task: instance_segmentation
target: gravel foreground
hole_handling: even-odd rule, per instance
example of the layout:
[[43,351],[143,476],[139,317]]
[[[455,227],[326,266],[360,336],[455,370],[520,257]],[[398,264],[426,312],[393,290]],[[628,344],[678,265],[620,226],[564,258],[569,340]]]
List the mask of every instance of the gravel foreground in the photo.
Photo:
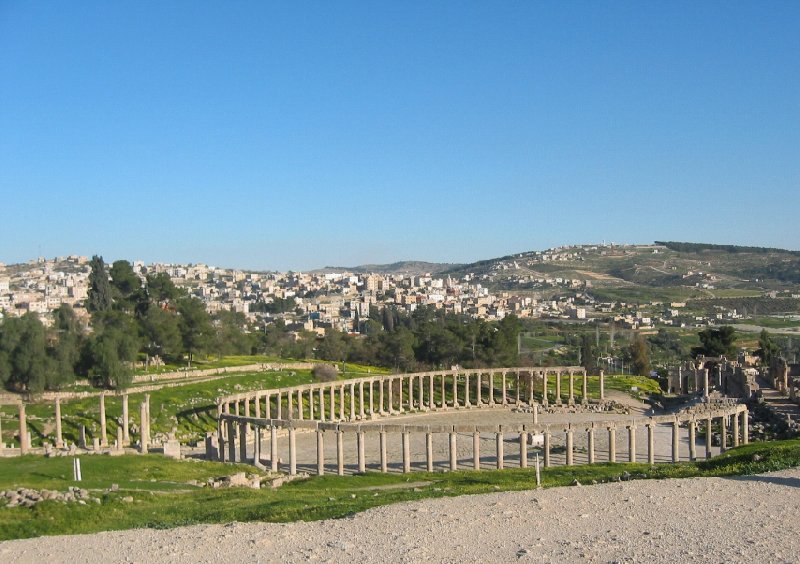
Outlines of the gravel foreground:
[[800,468],[756,476],[637,481],[521,492],[508,492],[412,502],[377,508],[344,519],[284,524],[246,523],[189,526],[168,530],[137,530],[0,542],[0,562],[267,562],[529,562],[800,562]]

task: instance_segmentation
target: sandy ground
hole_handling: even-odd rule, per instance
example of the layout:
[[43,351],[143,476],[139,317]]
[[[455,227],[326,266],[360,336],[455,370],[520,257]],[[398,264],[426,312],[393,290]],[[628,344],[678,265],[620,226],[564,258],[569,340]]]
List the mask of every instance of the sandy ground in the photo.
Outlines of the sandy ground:
[[519,561],[554,562],[800,562],[800,523],[797,519],[797,507],[800,496],[800,468],[770,474],[729,479],[709,478],[663,481],[648,480],[523,492],[501,493],[404,503],[373,509],[345,519],[286,524],[241,523],[193,526],[169,530],[142,530],[0,542],[0,561],[5,563],[76,562],[213,562],[236,561],[265,562],[494,562]]

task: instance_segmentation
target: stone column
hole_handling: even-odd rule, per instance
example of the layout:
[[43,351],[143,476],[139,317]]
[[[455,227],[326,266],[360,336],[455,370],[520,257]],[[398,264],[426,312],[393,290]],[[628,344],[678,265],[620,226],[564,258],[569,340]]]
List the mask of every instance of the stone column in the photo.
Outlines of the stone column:
[[465,407],[471,407],[470,397],[469,392],[469,374],[468,371],[465,375],[464,392],[464,403]]
[[122,451],[124,447],[123,436],[123,432],[122,428],[118,425],[117,429],[116,450],[121,451]]
[[[515,393],[515,405],[520,406],[520,394],[521,376],[519,371],[516,372]],[[529,392],[532,398],[533,392],[532,388],[533,384],[533,374],[531,371],[531,384]],[[533,404],[532,400],[529,405]]]
[[291,420],[294,418],[293,411],[293,395],[292,391],[287,391],[287,414],[286,419]]
[[[236,442],[236,435],[235,424],[233,420],[227,420],[228,436],[227,443],[228,441],[228,460],[231,462],[240,462],[237,455]],[[146,449],[142,451],[146,453]]]
[[727,428],[728,424],[727,417],[728,416],[724,415],[720,417],[721,435],[721,453],[727,451]]
[[237,416],[241,415],[240,414],[239,401],[238,396],[237,398],[234,402],[234,414]]
[[582,375],[582,399],[581,403],[584,405],[588,404],[588,375],[585,369]]
[[569,388],[568,405],[574,405],[575,401],[574,394],[574,372],[570,370],[569,373]]
[[749,444],[749,429],[748,414],[748,410],[746,409],[741,412],[742,422],[741,420],[742,428],[742,444]]
[[632,423],[628,426],[629,444],[629,462],[634,463],[636,462],[636,426]]
[[107,446],[107,427],[105,407],[105,393],[101,393],[99,398],[100,402],[100,442],[103,447]]
[[534,424],[538,424],[538,404],[534,403],[532,406],[532,412],[533,422]]
[[430,373],[429,378],[429,392],[428,405],[431,410],[435,409],[434,390],[434,375]]
[[[60,403],[60,398],[56,397],[55,401],[55,405],[56,443],[56,448],[63,448],[62,425]],[[0,443],[2,443],[2,439],[0,435]]]
[[419,375],[417,384],[418,402],[418,406],[420,411],[427,411],[424,404],[424,377]]
[[357,433],[357,439],[358,461],[358,472],[362,474],[366,472],[365,463],[365,432],[360,430]]
[[654,423],[647,423],[646,426],[647,430],[648,452],[648,464],[652,466],[655,464],[655,457],[654,434]]
[[122,414],[123,436],[123,441],[125,445],[130,444],[129,421],[129,403],[128,394],[124,394],[122,397]]
[[473,434],[473,470],[480,470],[480,433],[476,431]]
[[271,398],[272,394],[268,392],[265,395],[265,418],[267,419],[271,419]]
[[508,404],[507,397],[507,373],[503,371],[502,375],[502,379],[501,383],[502,389],[502,394],[501,399],[504,406]]
[[261,401],[261,396],[259,391],[255,392],[254,401],[254,412],[255,418],[260,419],[261,417],[261,409],[260,405]]
[[[250,401],[249,396],[245,396],[243,402],[244,400],[244,416],[248,418],[250,417]],[[298,403],[302,406],[302,399],[300,395]],[[302,414],[302,407],[301,409],[301,416]]]
[[339,388],[339,405],[340,421],[345,419],[345,387],[343,383]]
[[253,465],[260,469],[263,468],[261,461],[261,437],[262,439],[261,427],[257,425],[252,425],[253,433]]
[[573,430],[570,426],[566,431],[566,465],[571,466],[574,464],[573,456],[574,454],[574,439]]
[[359,380],[358,386],[359,406],[359,418],[363,420],[365,417],[364,389],[363,380]]
[[315,419],[315,412],[314,414],[315,408],[314,389],[310,388],[308,391],[308,407],[309,417],[310,421]]
[[86,429],[84,424],[79,424],[79,435],[78,446],[83,449],[87,449]]
[[599,397],[602,402],[605,399],[604,392],[604,371],[600,369],[599,374]]
[[282,414],[282,394],[279,390],[276,395],[276,401],[277,419],[283,419]]
[[[220,418],[217,423],[218,447],[217,453],[218,455],[218,460],[221,462],[225,462],[225,455],[226,441],[224,427],[225,429],[225,422]],[[222,409],[222,406],[218,404],[218,409]]]
[[[148,450],[147,415],[147,408],[146,404],[143,400],[140,406],[140,452],[143,454],[147,454]],[[232,442],[232,438],[229,432],[228,440]]]
[[695,419],[691,419],[688,423],[689,447],[689,457],[691,461],[695,461],[697,457],[696,454],[696,423]]
[[453,384],[452,388],[453,390],[453,407],[456,408],[460,407],[458,399],[458,377],[457,373],[452,374]]
[[562,371],[556,371],[556,402],[555,400],[556,405],[562,405],[561,396],[561,387]]
[[323,422],[326,420],[325,409],[325,404],[324,387],[319,387],[319,420]]
[[337,473],[340,477],[344,475],[344,459],[343,436],[344,432],[338,429],[336,433],[337,445]]
[[374,386],[375,380],[370,380],[368,385],[368,389],[369,399],[368,407],[370,418],[375,418],[374,399]]
[[542,385],[542,405],[547,406],[549,405],[548,394],[548,374],[546,370],[541,371],[543,384]]
[[239,461],[243,463],[247,462],[247,452],[248,430],[248,425],[245,423],[239,423]]
[[398,400],[398,407],[397,411],[404,414],[405,410],[403,398],[404,389],[404,382],[405,378],[404,376],[400,376],[397,382]]
[[386,473],[388,472],[387,449],[387,435],[385,431],[381,430],[379,433],[379,440],[380,458],[381,472]]
[[735,447],[739,446],[740,442],[739,437],[739,420],[738,413],[734,413],[731,417],[732,423],[732,436],[733,446]]
[[278,446],[277,429],[274,425],[270,425],[270,462],[271,470],[273,473],[278,471]]
[[393,402],[393,388],[394,378],[389,378],[386,383],[387,385],[387,396],[388,410],[389,414],[395,413]]
[[320,429],[316,430],[317,446],[317,475],[321,476],[324,475],[324,431]]
[[708,400],[709,394],[709,370],[707,369],[703,369],[703,383],[704,381],[703,397]]
[[712,456],[711,447],[712,449],[712,418],[708,418],[706,422],[706,459],[710,459]]
[[528,432],[521,432],[519,436],[520,458],[520,468],[527,468],[527,452]]
[[550,455],[551,447],[551,435],[549,427],[546,427],[544,434],[544,467],[550,467],[551,463]]
[[289,474],[293,476],[297,474],[296,461],[296,456],[297,452],[296,445],[296,430],[291,425],[288,430],[289,444]]
[[297,419],[301,421],[304,420],[304,401],[302,390],[298,388],[297,393],[297,409],[298,415]]
[[476,402],[477,406],[480,407],[482,403],[482,375],[479,371],[476,375],[476,390],[475,388]]
[[328,412],[330,421],[337,421],[336,412],[336,390],[335,386],[332,385],[328,387],[329,397]]
[[496,433],[496,465],[497,469],[504,469],[504,448],[503,435],[502,431]]
[[592,465],[595,461],[595,455],[594,428],[590,426],[587,430],[588,454],[588,463]]
[[403,467],[403,473],[408,473],[411,471],[410,456],[410,433],[404,430],[401,435],[402,435],[402,445]]
[[678,419],[677,418],[673,420],[672,427],[672,462],[679,462],[679,441],[680,437],[679,432],[680,428]]
[[426,436],[426,465],[428,473],[433,471],[433,460],[432,437],[432,433],[427,431]]
[[350,400],[349,405],[350,403],[350,419],[351,421],[356,419],[355,400],[355,383],[351,383],[349,386]]
[[608,429],[609,456],[609,462],[616,463],[616,428],[613,426],[609,426]]
[[379,390],[379,414],[384,416],[385,412],[385,401],[384,390],[385,380],[378,380]]
[[441,406],[444,410],[447,406],[446,396],[445,379],[445,375],[443,372],[441,375]]
[[493,405],[495,404],[494,395],[494,373],[490,371],[489,376],[489,405]]
[[457,471],[457,434],[451,431],[449,434],[449,455],[450,471]]
[[413,412],[414,408],[414,404],[413,383],[414,377],[412,376],[407,377],[408,383],[408,410]]
[[28,442],[27,420],[26,411],[26,407],[24,403],[20,403],[19,408],[19,432],[20,454],[22,455],[26,455],[30,446]]

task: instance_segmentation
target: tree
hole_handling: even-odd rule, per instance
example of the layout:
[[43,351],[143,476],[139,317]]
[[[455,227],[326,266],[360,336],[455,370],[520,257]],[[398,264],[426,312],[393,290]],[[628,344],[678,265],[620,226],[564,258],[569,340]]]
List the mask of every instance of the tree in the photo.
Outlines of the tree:
[[178,300],[179,325],[183,346],[183,350],[187,353],[190,367],[194,355],[197,351],[205,348],[214,332],[210,317],[201,301],[195,298],[188,296]]
[[125,260],[117,260],[112,265],[110,270],[112,293],[115,303],[118,308],[128,312],[133,311],[138,300],[141,289],[141,280],[135,273],[130,263]]
[[581,334],[581,341],[580,349],[581,355],[581,364],[587,371],[591,372],[595,371],[597,367],[596,364],[597,350],[594,343],[596,339],[593,339],[591,335],[587,334]]
[[736,337],[734,327],[726,325],[717,329],[709,328],[697,333],[702,344],[691,349],[692,355],[696,357],[698,356],[717,357],[721,356],[732,357],[736,356],[736,348],[734,344]]
[[35,313],[27,313],[20,318],[12,318],[4,320],[0,337],[0,378],[6,386],[17,390],[38,393],[44,390],[47,384],[48,375],[52,369],[52,362],[47,353],[45,328]]
[[97,385],[109,388],[124,389],[128,387],[132,381],[132,364],[140,347],[140,340],[137,326],[132,316],[123,312],[114,310],[95,315],[94,324],[94,331],[87,344],[87,355],[89,359],[89,366],[88,375]]
[[144,338],[144,350],[149,357],[160,356],[167,358],[177,358],[182,350],[182,340],[179,325],[179,319],[176,313],[168,309],[163,308],[158,305],[152,305],[147,310],[140,322]]
[[759,347],[754,353],[761,359],[761,363],[766,366],[770,366],[773,358],[778,356],[780,353],[780,348],[772,339],[770,334],[766,329],[762,329],[759,338]]
[[91,313],[102,312],[110,310],[112,306],[112,292],[105,266],[103,258],[95,255],[90,262],[91,271],[89,277],[89,286],[87,306],[87,310]]
[[629,347],[629,352],[631,360],[633,372],[638,375],[643,376],[649,376],[651,367],[650,366],[649,348],[645,339],[642,335],[636,335]]
[[348,354],[349,344],[347,336],[342,332],[332,328],[325,329],[325,335],[321,342],[317,345],[316,354],[317,358],[330,361],[341,362],[345,360]]
[[245,354],[249,354],[250,350],[250,342],[243,330],[247,323],[244,314],[240,312],[222,310],[216,314],[213,321],[214,331],[211,344],[213,351],[220,357],[226,355]]
[[48,379],[47,387],[51,389],[74,383],[76,371],[80,358],[80,351],[83,344],[83,331],[72,307],[67,304],[63,304],[54,311],[54,318],[53,329],[55,333],[55,343],[50,350],[50,354],[53,360],[53,367]]

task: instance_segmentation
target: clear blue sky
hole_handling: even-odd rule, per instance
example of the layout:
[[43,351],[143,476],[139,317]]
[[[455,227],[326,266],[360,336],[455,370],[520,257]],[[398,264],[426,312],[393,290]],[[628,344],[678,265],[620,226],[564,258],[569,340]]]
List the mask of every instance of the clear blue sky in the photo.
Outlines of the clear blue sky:
[[222,2],[36,2],[0,0],[0,261],[8,263],[75,253],[151,261],[204,262],[220,266],[286,270],[411,259],[462,262],[570,243],[675,240],[800,248],[800,2]]

